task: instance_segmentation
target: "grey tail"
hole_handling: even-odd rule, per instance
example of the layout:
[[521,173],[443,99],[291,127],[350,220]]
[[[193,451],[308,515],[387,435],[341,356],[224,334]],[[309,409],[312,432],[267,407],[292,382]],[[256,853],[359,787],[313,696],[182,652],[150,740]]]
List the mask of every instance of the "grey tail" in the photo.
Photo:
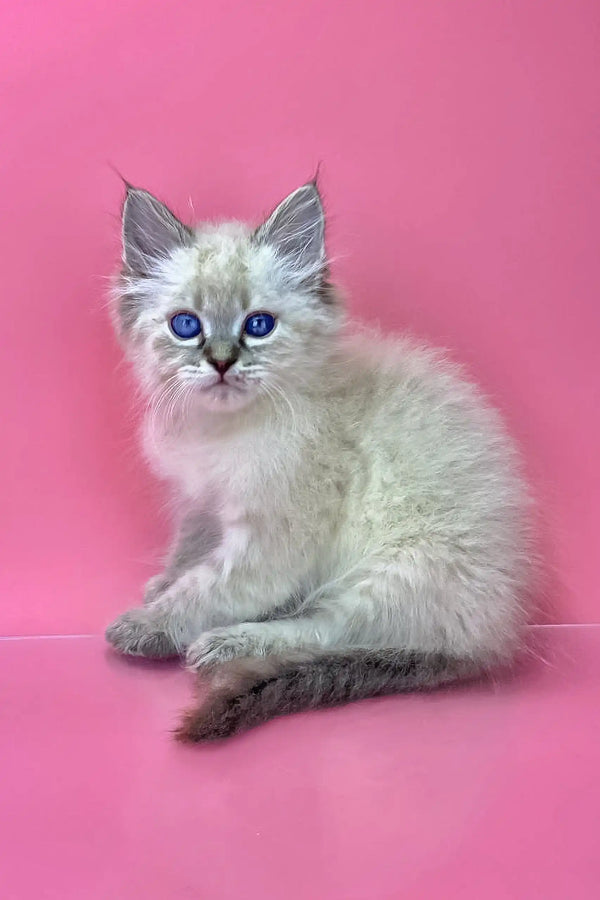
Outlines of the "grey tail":
[[392,650],[357,650],[346,653],[319,655],[309,661],[278,657],[246,658],[222,664],[214,672],[199,706],[187,712],[176,732],[177,739],[186,742],[202,742],[226,738],[261,724],[274,717],[313,709],[336,706],[360,699],[397,693],[427,690],[456,681],[475,677],[482,672],[482,665],[463,659],[455,659],[444,655]]

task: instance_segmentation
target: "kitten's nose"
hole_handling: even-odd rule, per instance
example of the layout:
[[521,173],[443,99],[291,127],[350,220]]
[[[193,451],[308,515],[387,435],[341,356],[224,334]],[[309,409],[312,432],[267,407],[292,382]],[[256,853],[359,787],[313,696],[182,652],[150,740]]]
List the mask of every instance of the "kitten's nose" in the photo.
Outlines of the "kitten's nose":
[[232,366],[235,360],[230,358],[226,359],[207,358],[209,363],[217,370],[220,375],[224,375],[227,370]]
[[209,345],[205,349],[205,358],[217,371],[222,376],[236,361],[239,355],[239,351],[233,346],[216,346]]

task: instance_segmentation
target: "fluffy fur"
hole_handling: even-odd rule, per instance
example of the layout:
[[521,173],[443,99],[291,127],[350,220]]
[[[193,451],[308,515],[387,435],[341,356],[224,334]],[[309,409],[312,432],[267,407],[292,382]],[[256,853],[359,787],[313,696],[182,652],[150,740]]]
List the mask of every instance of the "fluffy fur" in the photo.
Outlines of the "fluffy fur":
[[[125,612],[107,629],[107,638],[120,652],[158,658],[183,655],[207,688],[200,706],[186,717],[178,736],[195,741],[227,736],[278,714],[385,693],[425,688],[476,674],[512,659],[526,616],[526,598],[532,575],[529,497],[516,452],[497,413],[444,355],[406,339],[390,339],[345,325],[341,301],[329,283],[322,204],[315,184],[294,191],[257,230],[237,223],[189,229],[147,192],[129,188],[123,211],[123,268],[114,293],[114,320],[148,401],[143,447],[154,470],[172,484],[176,510],[176,535],[165,572],[148,583],[144,606]],[[196,312],[204,325],[200,337],[181,341],[169,328],[169,319],[181,309]],[[276,329],[263,339],[243,335],[245,316],[261,309],[277,317]],[[214,358],[230,361],[226,374],[215,370]]]

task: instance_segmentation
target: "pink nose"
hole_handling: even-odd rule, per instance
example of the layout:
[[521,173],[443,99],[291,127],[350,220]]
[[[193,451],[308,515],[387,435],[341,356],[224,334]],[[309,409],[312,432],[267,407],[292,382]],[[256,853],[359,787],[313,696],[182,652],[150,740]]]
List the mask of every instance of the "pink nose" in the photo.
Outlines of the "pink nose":
[[220,375],[224,375],[227,370],[232,366],[235,360],[230,358],[226,359],[209,358],[208,360],[210,363],[217,371]]

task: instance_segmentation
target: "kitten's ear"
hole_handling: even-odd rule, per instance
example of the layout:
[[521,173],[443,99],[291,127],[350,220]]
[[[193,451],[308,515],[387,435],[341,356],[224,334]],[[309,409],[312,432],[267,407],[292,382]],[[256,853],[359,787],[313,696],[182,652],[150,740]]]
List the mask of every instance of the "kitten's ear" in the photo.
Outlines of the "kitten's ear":
[[166,258],[176,247],[190,246],[192,234],[191,230],[177,219],[166,206],[146,191],[128,186],[122,214],[122,228],[123,262],[127,268],[141,275],[148,275],[157,259]]
[[254,237],[257,242],[270,244],[283,259],[299,274],[303,272],[314,275],[318,274],[326,265],[324,238],[325,223],[323,207],[316,184],[311,182],[299,188],[282,201],[270,216],[257,230]]

